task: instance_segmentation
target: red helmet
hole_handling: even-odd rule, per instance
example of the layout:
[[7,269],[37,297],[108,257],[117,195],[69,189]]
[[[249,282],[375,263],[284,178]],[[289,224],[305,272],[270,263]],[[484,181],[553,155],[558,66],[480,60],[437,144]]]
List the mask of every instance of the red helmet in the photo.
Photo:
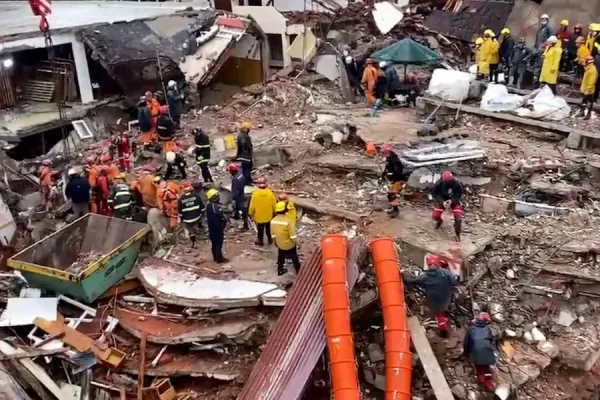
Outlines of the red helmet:
[[476,316],[476,320],[479,321],[489,322],[490,320],[490,315],[486,312],[481,312]]
[[388,156],[393,150],[393,146],[390,144],[385,144],[384,146],[383,144],[381,151],[384,156]]
[[574,29],[584,30],[583,29],[583,25],[581,23],[577,23],[574,27]]
[[428,267],[436,266],[436,267],[441,265],[442,261],[440,257],[438,255],[432,254],[427,254],[426,258],[425,256],[425,261]]
[[102,162],[106,162],[111,161],[111,158],[109,154],[105,153],[103,155],[102,153],[101,160]]
[[228,171],[231,173],[238,172],[239,170],[239,169],[238,165],[234,163],[230,163],[228,166]]
[[193,190],[193,188],[192,184],[188,181],[184,181],[181,186],[183,192],[188,192]]
[[288,200],[288,196],[284,193],[282,193],[278,195],[277,198],[278,201],[286,201]]
[[452,172],[448,171],[443,171],[441,175],[441,180],[444,181],[449,181],[453,179],[453,175]]
[[261,188],[265,188],[267,185],[267,181],[265,177],[258,177],[255,182],[258,187]]
[[86,162],[89,164],[93,164],[95,161],[95,157],[91,156],[90,156],[86,158]]
[[48,166],[52,164],[52,161],[49,159],[45,159],[42,161],[42,165]]
[[168,105],[164,105],[159,107],[159,112],[162,114],[168,114],[169,110],[169,109]]

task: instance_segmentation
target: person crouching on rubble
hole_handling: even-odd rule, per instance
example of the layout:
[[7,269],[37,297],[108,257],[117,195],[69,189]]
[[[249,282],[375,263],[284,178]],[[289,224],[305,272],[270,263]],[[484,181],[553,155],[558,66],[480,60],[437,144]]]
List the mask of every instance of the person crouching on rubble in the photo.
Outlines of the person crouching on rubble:
[[130,188],[135,197],[141,198],[141,205],[148,210],[152,208],[157,208],[157,189],[154,180],[155,178],[153,174],[154,168],[149,164],[147,164],[142,167],[141,175],[136,180],[131,183]]
[[296,220],[292,221],[286,214],[287,212],[285,202],[279,200],[275,207],[276,216],[270,221],[270,230],[272,234],[272,237],[278,250],[277,265],[277,271],[279,276],[285,274],[284,266],[286,259],[291,259],[297,274],[298,273],[301,265],[298,257],[296,239],[297,241],[296,228]]
[[173,147],[172,151],[167,152],[166,154],[167,168],[164,177],[165,180],[169,180],[173,173],[173,168],[177,167],[182,179],[187,179],[187,175],[186,170],[187,163],[179,147]]
[[[582,95],[581,110],[584,116],[584,119],[590,119],[594,102],[594,95],[598,79],[598,72],[596,67],[594,64],[594,58],[590,55],[585,59],[584,74],[581,83],[580,90]],[[585,112],[587,107],[587,113]]]
[[174,146],[174,137],[175,125],[169,114],[169,106],[164,105],[160,107],[160,114],[157,120],[157,131],[158,139],[162,144],[162,149],[165,155],[172,150]]
[[189,238],[192,244],[191,248],[195,248],[196,242],[196,233],[197,229],[202,229],[202,216],[205,210],[204,204],[199,196],[194,193],[192,184],[188,181],[184,181],[181,187],[182,193],[178,200],[178,210],[179,216],[183,225],[186,237]]
[[245,231],[249,230],[248,217],[248,213],[245,204],[245,188],[246,184],[244,176],[237,164],[232,163],[228,165],[228,170],[231,175],[231,187],[232,199],[234,206],[234,219],[238,220],[243,219],[243,226],[242,230]]
[[448,321],[446,316],[446,312],[450,305],[454,288],[457,284],[457,276],[449,270],[447,262],[437,255],[427,254],[425,261],[428,267],[424,274],[417,277],[411,275],[404,272],[402,274],[403,281],[408,289],[414,286],[422,287],[424,289],[428,305],[435,317],[439,334],[443,338],[448,338]]
[[257,230],[257,239],[255,243],[258,246],[264,246],[263,236],[266,235],[269,246],[273,243],[270,227],[270,221],[274,218],[276,203],[276,199],[271,189],[267,187],[267,181],[265,177],[259,177],[256,181],[257,189],[252,193],[248,212],[249,216],[253,219],[256,224]]
[[489,326],[490,317],[488,313],[482,312],[474,319],[465,336],[463,343],[463,347],[464,355],[470,358],[474,366],[477,378],[478,384],[482,386],[485,390],[490,391],[494,389],[494,381],[492,367],[496,362],[494,350],[494,339],[493,334]]
[[454,228],[457,241],[460,241],[462,223],[463,211],[460,201],[462,194],[462,185],[455,179],[450,171],[444,171],[441,175],[440,179],[436,182],[431,190],[432,195],[436,203],[432,213],[432,218],[435,222],[435,229],[439,229],[443,222],[442,216],[444,211],[448,209],[452,211],[454,219]]
[[393,150],[392,145],[387,144],[382,147],[382,153],[385,158],[386,163],[382,175],[380,179],[389,181],[387,196],[390,208],[386,212],[393,218],[398,217],[400,203],[399,194],[403,187],[404,186],[403,165],[398,156]]
[[211,242],[213,259],[217,263],[227,263],[229,260],[223,256],[222,249],[224,241],[224,234],[227,223],[227,219],[225,217],[221,206],[219,202],[219,192],[215,189],[211,188],[206,193],[209,203],[206,209],[207,221],[209,233],[209,238]]
[[132,195],[126,182],[126,177],[124,173],[119,173],[115,178],[108,197],[108,205],[112,212],[114,217],[126,220],[132,220],[134,200]]
[[72,204],[73,216],[77,219],[87,214],[88,213],[90,196],[90,186],[87,179],[81,177],[76,168],[71,168],[68,172],[69,178],[70,179],[65,189],[65,194],[67,198],[71,200]]
[[547,46],[544,53],[541,72],[539,82],[547,84],[555,96],[556,94],[556,88],[558,80],[560,61],[562,56],[562,50],[558,43],[558,38],[555,36],[551,36],[547,41]]

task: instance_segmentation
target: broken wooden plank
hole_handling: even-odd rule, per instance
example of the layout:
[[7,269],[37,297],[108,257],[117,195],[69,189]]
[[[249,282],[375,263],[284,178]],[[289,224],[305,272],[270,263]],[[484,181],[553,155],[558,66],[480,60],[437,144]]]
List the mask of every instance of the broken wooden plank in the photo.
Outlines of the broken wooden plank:
[[4,361],[8,360],[29,358],[33,358],[41,356],[47,356],[61,354],[66,352],[69,350],[66,348],[59,348],[57,349],[44,350],[42,349],[33,349],[9,355],[0,355],[0,361]]
[[[455,104],[457,103],[444,102],[444,107],[455,110],[461,109],[461,111],[471,114],[514,123],[546,129],[550,131],[562,133],[566,135],[573,134],[580,135],[584,137],[600,139],[600,133],[586,131],[560,124],[556,122],[543,121],[520,117],[506,113],[499,113],[487,111],[477,107]],[[428,104],[435,105],[439,105],[442,101],[431,98],[422,98],[421,100]]]
[[425,330],[417,317],[412,317],[408,319],[408,324],[411,334],[411,338],[418,355],[421,363],[426,373],[437,400],[454,400],[454,397],[427,338]]
[[143,400],[143,396],[144,392],[143,390],[144,382],[145,364],[146,348],[146,335],[142,335],[140,343],[139,352],[140,356],[139,361],[138,373],[137,390],[137,400]]
[[[26,389],[30,386],[28,382],[21,382],[19,379],[20,372],[16,368],[12,368],[0,363],[0,399],[21,400],[31,400],[31,399],[24,389]],[[43,392],[42,400],[53,400],[49,394],[48,394],[40,387]],[[22,365],[13,360],[25,373],[28,373]],[[39,384],[35,378],[32,376],[29,378]],[[22,377],[24,381],[24,377]]]

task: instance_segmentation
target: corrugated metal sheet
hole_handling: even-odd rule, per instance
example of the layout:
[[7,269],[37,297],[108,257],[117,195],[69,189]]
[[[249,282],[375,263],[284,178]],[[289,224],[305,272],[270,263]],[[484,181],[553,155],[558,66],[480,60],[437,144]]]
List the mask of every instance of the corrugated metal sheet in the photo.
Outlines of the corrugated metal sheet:
[[[293,289],[261,356],[237,400],[298,400],[309,377],[325,347],[325,333],[322,312],[321,269],[321,252],[318,248],[303,265],[295,282]],[[350,291],[358,278],[358,261],[366,251],[366,242],[361,237],[350,242],[347,275],[347,279]]]

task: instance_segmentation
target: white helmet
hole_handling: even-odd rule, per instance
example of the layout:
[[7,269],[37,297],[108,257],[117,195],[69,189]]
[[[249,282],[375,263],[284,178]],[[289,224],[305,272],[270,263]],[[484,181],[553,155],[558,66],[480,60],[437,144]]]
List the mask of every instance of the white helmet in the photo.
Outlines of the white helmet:
[[558,41],[558,40],[557,36],[553,36],[555,35],[551,36],[547,39],[548,42],[553,43],[557,43]]
[[77,175],[77,170],[74,168],[70,168],[68,171],[68,175],[70,176]]
[[176,86],[176,82],[174,80],[170,80],[168,83],[168,87],[171,87]]
[[344,51],[343,49],[343,55],[345,56],[349,56],[349,52],[346,48]]
[[171,164],[172,163],[175,161],[176,155],[173,151],[170,151],[166,153],[166,158],[167,162]]
[[379,67],[383,69],[384,68],[389,64],[385,61],[381,61],[379,64]]
[[549,16],[547,14],[543,14],[540,19],[544,19],[549,20]]
[[352,63],[353,59],[352,57],[348,55],[348,56],[345,57],[345,62],[348,64]]

